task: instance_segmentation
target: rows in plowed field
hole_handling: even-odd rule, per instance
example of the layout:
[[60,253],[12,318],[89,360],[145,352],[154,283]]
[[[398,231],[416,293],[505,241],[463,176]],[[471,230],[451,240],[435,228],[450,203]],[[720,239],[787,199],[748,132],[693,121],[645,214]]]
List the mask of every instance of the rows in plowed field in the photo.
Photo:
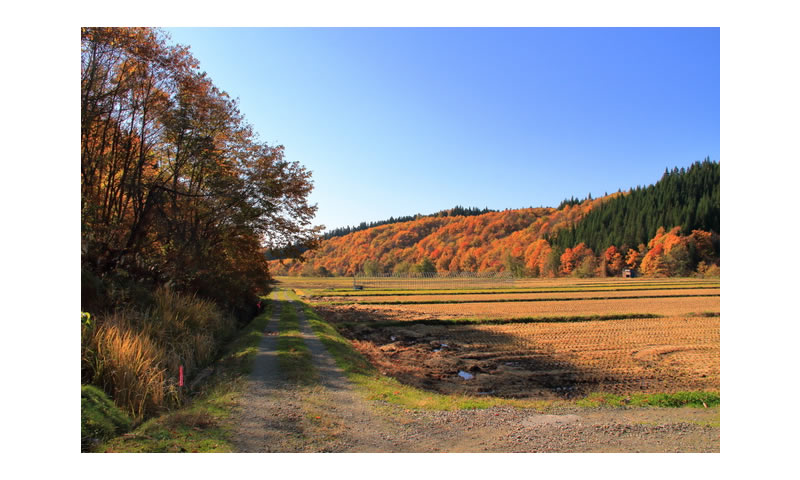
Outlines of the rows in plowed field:
[[676,297],[605,300],[545,301],[491,303],[460,303],[393,305],[354,305],[349,308],[366,309],[392,320],[410,320],[424,318],[450,319],[455,318],[507,318],[557,316],[575,316],[625,314],[651,314],[667,316],[685,315],[693,313],[710,312],[720,312],[720,297]]
[[720,296],[720,288],[714,288],[700,289],[694,288],[692,289],[665,289],[614,291],[543,292],[527,293],[502,293],[490,295],[482,294],[463,294],[415,295],[357,295],[349,296],[345,299],[336,296],[322,297],[317,298],[318,301],[349,303],[376,304],[387,303],[457,303],[482,302],[497,302],[535,300],[540,301],[544,300],[603,299],[638,297],[657,298],[663,297]]

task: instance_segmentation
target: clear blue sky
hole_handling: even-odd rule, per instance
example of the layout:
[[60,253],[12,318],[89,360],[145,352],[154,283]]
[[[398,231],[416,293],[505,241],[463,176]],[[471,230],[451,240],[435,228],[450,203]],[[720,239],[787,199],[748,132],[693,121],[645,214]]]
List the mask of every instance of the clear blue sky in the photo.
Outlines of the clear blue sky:
[[557,205],[563,198],[592,196],[656,182],[666,167],[684,167],[707,156],[720,160],[720,40],[718,28],[439,28],[435,29],[329,28],[168,28],[174,42],[187,45],[217,86],[239,99],[242,112],[265,142],[285,145],[287,158],[301,163],[313,172],[314,190],[310,200],[319,207],[316,223],[332,228],[416,213],[430,213],[457,205],[497,209]]

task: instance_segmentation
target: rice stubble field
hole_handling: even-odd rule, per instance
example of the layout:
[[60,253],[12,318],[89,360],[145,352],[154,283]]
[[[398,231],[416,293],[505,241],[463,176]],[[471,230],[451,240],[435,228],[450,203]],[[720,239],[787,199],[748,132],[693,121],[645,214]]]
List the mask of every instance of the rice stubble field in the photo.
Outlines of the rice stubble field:
[[526,282],[523,287],[511,290],[504,284],[493,292],[482,284],[480,289],[404,290],[366,289],[354,292],[351,285],[325,287],[323,282],[295,289],[383,373],[415,387],[441,393],[535,399],[574,399],[598,392],[624,395],[689,391],[720,391],[719,343],[720,311],[719,283],[689,279],[676,280],[644,279],[583,282],[563,281]]

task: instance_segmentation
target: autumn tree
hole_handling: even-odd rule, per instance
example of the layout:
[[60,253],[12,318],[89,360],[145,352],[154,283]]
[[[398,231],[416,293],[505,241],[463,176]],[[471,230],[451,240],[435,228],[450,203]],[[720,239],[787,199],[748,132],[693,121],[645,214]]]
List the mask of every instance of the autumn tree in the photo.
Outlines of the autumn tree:
[[690,240],[684,237],[683,241],[672,246],[665,256],[664,260],[666,264],[666,268],[670,276],[688,276],[692,271],[692,264],[690,252]]
[[424,257],[416,267],[416,271],[420,273],[436,273],[436,267],[429,257]]
[[713,264],[718,255],[715,248],[712,233],[700,230],[693,230],[690,236],[694,245],[695,254],[698,261],[703,261],[708,265]]
[[657,277],[668,276],[668,269],[664,257],[664,248],[662,244],[657,244],[654,248],[650,249],[643,257],[640,266],[640,270],[643,275]]
[[377,261],[371,259],[366,261],[365,261],[362,267],[363,273],[368,276],[375,276],[380,273],[382,273],[382,269],[380,265]]
[[266,290],[269,273],[263,246],[313,245],[319,229],[310,224],[317,208],[306,203],[312,188],[310,173],[296,162],[285,160],[283,147],[262,144],[240,113],[236,102],[214,86],[185,47],[168,45],[165,33],[150,28],[81,28],[81,223],[83,268],[106,280],[122,276],[153,285],[168,283],[178,289],[199,294],[235,308],[251,304],[258,293]]
[[628,249],[625,259],[625,263],[628,268],[633,271],[638,269],[639,265],[641,261],[642,255],[639,251],[632,249]]
[[[580,243],[572,248],[567,248],[561,256],[560,259],[560,273],[567,275],[572,274],[576,267],[583,264],[588,268],[589,264],[592,264],[592,271],[595,266],[593,262],[594,254],[584,243]],[[592,261],[586,262],[586,257],[591,257]],[[586,273],[582,271],[581,274]]]
[[408,262],[404,261],[395,265],[392,272],[395,274],[407,274],[414,270],[414,266]]
[[622,253],[613,245],[612,245],[606,249],[603,255],[605,262],[605,270],[609,276],[618,276],[620,275],[625,264]]
[[504,265],[505,271],[510,273],[513,277],[524,277],[526,273],[525,265],[523,261],[520,257],[514,256],[511,252],[507,252],[506,256],[504,258]]
[[459,266],[461,271],[473,272],[477,270],[478,264],[474,254],[470,252],[464,256]]
[[581,258],[576,268],[574,269],[573,274],[579,278],[589,278],[595,276],[598,268],[597,259],[592,255],[586,255]]
[[525,252],[526,261],[525,266],[531,274],[533,276],[547,276],[548,270],[548,258],[552,249],[546,240],[542,238],[540,238],[528,246]]

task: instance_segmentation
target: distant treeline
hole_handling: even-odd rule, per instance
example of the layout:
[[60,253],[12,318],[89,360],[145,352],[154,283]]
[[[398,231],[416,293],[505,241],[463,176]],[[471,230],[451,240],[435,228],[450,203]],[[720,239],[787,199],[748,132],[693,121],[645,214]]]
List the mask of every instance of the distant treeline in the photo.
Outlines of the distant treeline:
[[[682,232],[690,233],[694,229],[720,233],[720,164],[707,158],[703,161],[694,163],[688,168],[667,170],[657,183],[644,188],[639,186],[627,193],[611,199],[594,208],[579,222],[568,228],[560,229],[547,239],[553,247],[568,248],[583,243],[594,251],[602,251],[612,245],[634,247],[647,243],[656,233],[659,227],[670,228],[680,226]],[[570,204],[570,200],[565,200],[564,205]]]
[[432,214],[426,215],[419,214],[399,217],[391,217],[386,220],[371,222],[362,222],[357,226],[349,226],[337,228],[324,233],[322,239],[328,239],[341,236],[379,226],[416,220],[422,218],[430,217],[437,218],[442,217],[465,216],[473,216],[498,211],[486,208],[482,209],[475,207],[470,207],[466,208],[458,205],[453,208],[440,211]]
[[[390,217],[390,219],[371,222],[362,222],[357,226],[350,226],[342,227],[330,230],[321,235],[321,240],[328,240],[332,238],[344,236],[356,232],[380,226],[405,222],[409,222],[423,218],[436,218],[462,216],[475,216],[498,211],[486,208],[480,209],[476,207],[463,207],[458,205],[453,208],[426,215],[419,214],[397,217]],[[266,260],[274,260],[294,257],[308,250],[308,246],[297,246],[293,245],[286,248],[267,251],[265,254]]]

